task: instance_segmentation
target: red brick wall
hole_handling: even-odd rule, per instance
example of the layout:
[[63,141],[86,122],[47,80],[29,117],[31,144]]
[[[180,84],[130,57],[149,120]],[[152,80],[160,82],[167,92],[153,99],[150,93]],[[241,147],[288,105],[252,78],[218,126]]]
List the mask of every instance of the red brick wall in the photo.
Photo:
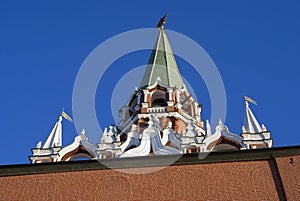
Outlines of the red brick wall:
[[298,154],[297,156],[283,157],[276,158],[277,165],[279,170],[284,189],[288,200],[300,200],[300,157]]
[[[270,161],[264,160],[259,161],[214,163],[203,164],[171,166],[153,173],[145,174],[127,174],[122,172],[111,170],[96,170],[56,173],[34,174],[31,175],[0,177],[1,192],[0,200],[73,200],[182,200],[279,200],[277,190],[274,181],[274,174],[271,170]],[[299,156],[295,157],[295,165],[289,164],[289,157],[281,158],[276,159],[281,175],[287,197],[291,200],[299,200],[300,195],[299,188],[299,163],[300,159]],[[130,170],[136,172],[140,172],[153,169],[151,168],[131,168]]]

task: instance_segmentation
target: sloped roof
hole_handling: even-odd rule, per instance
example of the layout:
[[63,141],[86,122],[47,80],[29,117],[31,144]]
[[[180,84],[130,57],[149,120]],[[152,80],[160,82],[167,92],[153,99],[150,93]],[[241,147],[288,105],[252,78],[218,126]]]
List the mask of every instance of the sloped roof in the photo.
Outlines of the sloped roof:
[[160,28],[157,40],[153,49],[150,56],[143,78],[141,84],[141,88],[145,88],[154,84],[158,79],[164,86],[175,87],[179,89],[183,88],[183,83],[173,52],[168,38],[166,32],[163,28]]

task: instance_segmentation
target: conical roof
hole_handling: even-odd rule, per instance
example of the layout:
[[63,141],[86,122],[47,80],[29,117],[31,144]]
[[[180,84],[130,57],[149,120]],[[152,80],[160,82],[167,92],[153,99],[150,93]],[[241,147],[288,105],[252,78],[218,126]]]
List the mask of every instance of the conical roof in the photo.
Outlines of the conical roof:
[[141,84],[141,88],[145,88],[154,84],[158,79],[162,85],[171,87],[175,87],[179,89],[183,88],[183,83],[173,52],[168,38],[166,32],[163,28],[160,28],[157,40],[153,49],[150,56],[143,78]]
[[52,130],[47,139],[44,145],[43,146],[44,149],[49,148],[60,146],[62,146],[62,126],[61,122],[62,120],[62,116],[59,116],[59,118]]
[[249,107],[249,104],[246,100],[245,103],[245,108],[244,123],[244,127],[246,131],[246,132],[251,133],[258,133],[262,132],[262,129],[260,125],[254,115]]

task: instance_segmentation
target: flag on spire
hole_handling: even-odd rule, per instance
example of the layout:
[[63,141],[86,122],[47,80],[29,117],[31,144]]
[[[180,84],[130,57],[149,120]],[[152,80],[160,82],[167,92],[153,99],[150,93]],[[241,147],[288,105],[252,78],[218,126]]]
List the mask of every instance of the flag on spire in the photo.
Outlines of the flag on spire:
[[61,115],[62,116],[67,120],[72,123],[73,123],[73,121],[71,117],[66,113],[65,114],[64,110],[63,108]]
[[257,102],[251,98],[247,96],[244,96],[244,100],[252,103],[256,105],[257,105]]

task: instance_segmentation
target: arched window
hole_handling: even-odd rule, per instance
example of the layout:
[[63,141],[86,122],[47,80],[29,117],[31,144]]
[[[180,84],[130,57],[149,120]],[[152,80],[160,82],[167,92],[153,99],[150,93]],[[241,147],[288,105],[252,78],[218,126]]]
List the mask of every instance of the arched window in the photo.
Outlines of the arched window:
[[164,92],[160,90],[156,90],[152,95],[152,107],[163,107],[167,106],[166,95],[165,97],[165,92]]
[[69,161],[73,161],[86,160],[91,160],[92,158],[89,154],[83,153],[78,153],[74,155],[69,158]]

